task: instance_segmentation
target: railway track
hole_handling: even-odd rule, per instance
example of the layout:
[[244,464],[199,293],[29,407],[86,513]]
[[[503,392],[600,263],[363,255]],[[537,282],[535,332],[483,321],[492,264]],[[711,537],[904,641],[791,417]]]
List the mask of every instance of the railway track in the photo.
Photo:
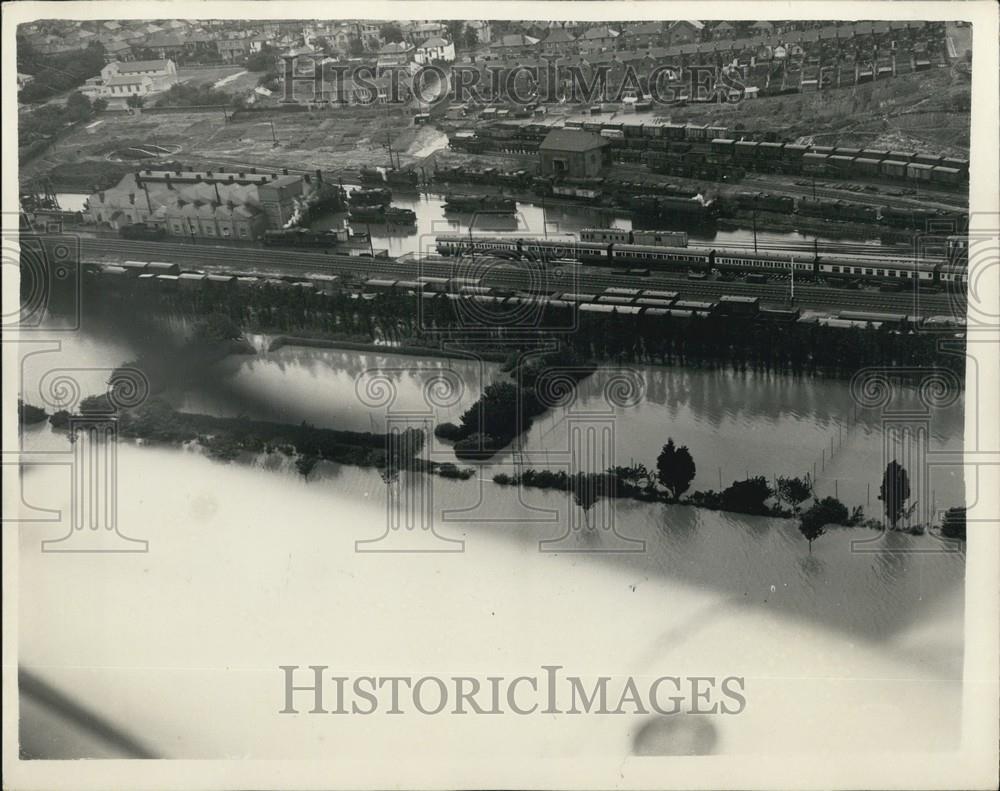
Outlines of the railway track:
[[[544,267],[531,267],[507,260],[483,256],[454,259],[431,256],[421,259],[378,259],[283,250],[234,249],[219,246],[98,239],[80,241],[83,261],[155,260],[175,262],[182,268],[281,275],[286,274],[326,273],[344,276],[410,279],[423,275],[443,277],[478,276],[486,286],[516,290],[602,292],[607,288],[627,284],[634,287],[677,291],[682,299],[716,300],[723,295],[759,297],[763,303],[774,306],[790,305],[791,282],[752,284],[738,281],[692,281],[683,274],[655,272],[648,277],[629,278],[620,270],[584,265]],[[943,294],[914,294],[849,291],[796,281],[794,306],[819,310],[851,309],[895,312],[910,315],[951,315],[957,310],[964,310],[965,299]]]
[[816,187],[782,183],[777,184],[765,178],[755,177],[747,177],[740,183],[757,185],[762,189],[766,187],[794,197],[832,199],[878,207],[886,205],[899,209],[922,208],[933,208],[953,211],[958,210],[967,211],[967,204],[958,197],[931,192],[909,196],[893,196],[882,193],[856,192],[817,186]]

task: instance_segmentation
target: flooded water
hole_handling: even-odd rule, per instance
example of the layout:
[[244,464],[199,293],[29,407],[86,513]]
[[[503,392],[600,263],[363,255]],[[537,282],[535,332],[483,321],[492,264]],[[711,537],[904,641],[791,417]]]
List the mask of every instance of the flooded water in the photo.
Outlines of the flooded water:
[[[642,729],[665,718],[641,714],[618,716],[374,716],[386,735],[374,745],[363,717],[277,714],[284,701],[281,665],[329,665],[331,675],[539,675],[541,665],[562,665],[567,676],[742,676],[747,704],[742,714],[668,719],[680,744],[690,744],[690,719],[711,733],[694,752],[817,755],[832,750],[951,750],[960,732],[964,557],[933,539],[835,528],[808,549],[792,521],[746,517],[679,506],[615,502],[612,523],[592,532],[566,533],[573,506],[563,493],[497,487],[488,479],[519,456],[557,467],[568,459],[567,425],[576,419],[613,422],[618,463],[634,458],[649,465],[667,435],[691,447],[699,469],[694,487],[716,487],[720,465],[726,478],[750,472],[804,472],[841,425],[845,435],[821,488],[838,475],[841,498],[855,504],[863,480],[877,480],[881,457],[880,427],[872,416],[851,417],[845,383],[711,372],[640,368],[642,395],[634,405],[608,405],[604,393],[617,372],[604,369],[580,387],[577,398],[538,420],[520,444],[465,482],[432,479],[434,532],[414,531],[424,549],[462,549],[457,552],[391,552],[398,537],[386,532],[387,488],[376,471],[321,464],[307,483],[282,456],[264,456],[224,465],[193,451],[119,443],[116,520],[122,532],[151,542],[144,555],[42,553],[40,541],[63,536],[70,507],[65,467],[25,466],[23,503],[62,510],[62,520],[23,525],[20,534],[20,649],[24,662],[56,686],[112,716],[166,757],[369,757],[390,750],[401,760],[462,754],[511,757],[628,756]],[[203,388],[171,396],[182,407],[365,430],[385,424],[387,392],[365,383],[390,383],[394,411],[453,420],[499,372],[495,365],[287,347],[271,354],[223,361]],[[111,367],[133,357],[138,347],[124,333],[68,333],[58,349],[24,358],[24,396],[35,404],[42,381],[54,367]],[[43,426],[25,430],[22,446],[31,451],[69,452],[66,437]],[[934,447],[961,448],[961,409],[934,425]],[[436,441],[427,452],[443,461],[454,456]],[[955,493],[941,482],[938,501]],[[454,373],[465,387],[444,386]]]
[[[583,228],[632,228],[631,214],[627,211],[558,204],[547,204],[540,199],[534,202],[518,201],[516,215],[481,213],[477,214],[444,212],[444,193],[401,192],[394,190],[391,205],[412,210],[417,217],[415,226],[397,226],[354,224],[355,231],[370,231],[375,248],[388,250],[390,255],[426,253],[433,249],[433,237],[438,234],[468,233],[471,225],[473,233],[504,232],[558,238],[559,234],[577,234]],[[705,228],[691,228],[682,222],[676,229],[687,231],[691,243],[736,244],[753,244],[753,231],[748,229],[724,230]],[[759,244],[782,243],[813,243],[815,238],[819,243],[849,241],[854,244],[879,244],[878,240],[863,240],[787,232],[773,232],[759,231],[757,237]],[[336,214],[316,219],[311,226],[316,229],[338,227],[346,215]],[[450,191],[461,193],[476,189],[469,185],[455,185]],[[349,191],[359,185],[344,184]]]
[[57,193],[56,197],[61,208],[66,211],[84,211],[86,202],[89,195],[81,193]]

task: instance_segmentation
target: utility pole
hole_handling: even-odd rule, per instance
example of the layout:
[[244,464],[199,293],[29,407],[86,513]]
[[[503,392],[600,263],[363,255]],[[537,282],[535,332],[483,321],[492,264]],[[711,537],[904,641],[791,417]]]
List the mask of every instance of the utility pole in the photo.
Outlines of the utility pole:
[[757,254],[758,250],[757,229],[757,216],[759,197],[759,193],[756,193],[754,199],[753,222],[754,253]]
[[793,304],[795,299],[794,290],[794,276],[795,270],[794,257],[793,255],[791,260],[790,295],[790,300]]
[[272,137],[273,143],[277,144],[278,140],[277,139],[274,125],[273,120],[269,119],[270,129],[271,127]]

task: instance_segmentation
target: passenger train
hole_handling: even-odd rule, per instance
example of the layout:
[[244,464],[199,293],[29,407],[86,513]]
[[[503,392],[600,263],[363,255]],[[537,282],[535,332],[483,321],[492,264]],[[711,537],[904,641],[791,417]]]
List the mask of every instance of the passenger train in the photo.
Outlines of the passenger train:
[[967,268],[960,263],[949,263],[945,260],[916,261],[903,258],[867,257],[746,251],[742,250],[540,239],[452,234],[436,236],[437,252],[445,256],[464,254],[474,251],[514,259],[532,259],[550,262],[556,259],[571,259],[586,264],[628,267],[638,264],[651,269],[684,271],[706,274],[711,271],[772,274],[777,275],[794,273],[807,277],[819,277],[830,280],[863,280],[894,283],[912,280],[938,285],[956,283],[967,284]]

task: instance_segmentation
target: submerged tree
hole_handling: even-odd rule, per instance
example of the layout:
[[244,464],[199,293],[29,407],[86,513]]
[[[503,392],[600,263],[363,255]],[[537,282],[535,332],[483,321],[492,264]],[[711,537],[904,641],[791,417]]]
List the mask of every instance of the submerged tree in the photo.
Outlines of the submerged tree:
[[803,536],[808,540],[810,554],[811,552],[812,542],[824,534],[826,526],[832,524],[846,525],[851,520],[847,507],[834,497],[827,497],[813,503],[808,509],[801,514],[799,529]]
[[801,504],[813,494],[811,482],[808,475],[804,478],[792,477],[778,477],[776,487],[776,493],[779,499],[789,505],[793,511],[798,512]]
[[721,493],[721,506],[723,510],[754,515],[767,515],[769,511],[766,501],[773,493],[768,485],[765,476],[756,476],[740,481],[736,481]]
[[600,477],[581,472],[572,478],[571,488],[575,504],[582,509],[584,516],[585,528],[590,529],[589,512],[598,501],[601,494],[599,486]]
[[295,463],[297,471],[302,475],[303,479],[308,480],[309,476],[319,461],[319,457],[313,453],[301,454],[296,460]]
[[892,528],[896,530],[899,520],[908,512],[907,503],[911,494],[907,471],[894,459],[887,466],[882,479],[879,498],[883,503],[886,516]]
[[668,438],[668,442],[663,447],[657,459],[657,477],[659,481],[670,493],[676,501],[689,487],[696,473],[696,467],[688,448],[684,446],[676,447],[672,438]]

